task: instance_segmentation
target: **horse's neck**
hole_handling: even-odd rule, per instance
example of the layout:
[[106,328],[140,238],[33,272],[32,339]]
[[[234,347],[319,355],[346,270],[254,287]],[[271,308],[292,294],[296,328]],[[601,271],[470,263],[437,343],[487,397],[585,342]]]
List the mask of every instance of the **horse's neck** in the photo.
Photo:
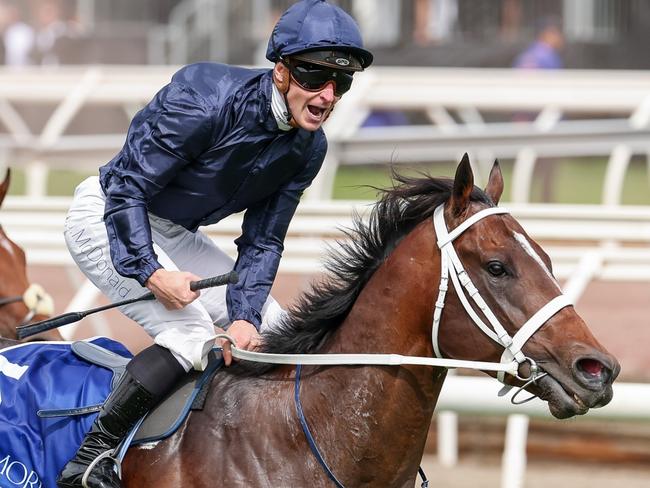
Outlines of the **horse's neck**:
[[[354,367],[332,368],[307,378],[303,387],[306,413],[313,419],[337,418],[342,420],[330,424],[322,422],[316,427],[316,435],[324,445],[324,452],[339,454],[335,464],[346,479],[366,479],[382,474],[380,479],[398,482],[414,472],[422,452],[435,403],[445,375],[442,370],[416,366],[412,367]],[[327,348],[327,352],[364,353],[393,353],[430,357],[432,353],[430,334],[432,312],[439,273],[439,261],[434,254],[435,241],[430,222],[425,222],[405,237],[364,288],[345,321]],[[324,392],[330,392],[330,396],[324,398]]]
[[430,337],[434,303],[440,274],[440,255],[436,248],[432,222],[428,220],[421,223],[398,243],[396,247],[377,269],[363,288],[348,315],[333,339],[327,346],[328,352],[392,352],[404,354],[431,354],[432,348]]
[[16,326],[20,324],[22,317],[19,318],[18,314],[15,312],[15,308],[18,308],[17,303],[3,307],[0,311],[0,337],[15,339],[17,338],[16,333]]

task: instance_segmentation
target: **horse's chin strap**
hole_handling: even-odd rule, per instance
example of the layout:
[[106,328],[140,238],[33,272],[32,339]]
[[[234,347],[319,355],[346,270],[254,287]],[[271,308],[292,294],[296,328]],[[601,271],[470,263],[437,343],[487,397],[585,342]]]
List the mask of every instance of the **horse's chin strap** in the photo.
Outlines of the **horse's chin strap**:
[[[438,342],[439,328],[450,278],[460,301],[471,319],[485,335],[504,348],[500,364],[509,364],[516,361],[517,367],[525,363],[530,363],[530,371],[527,377],[520,376],[517,369],[516,373],[501,370],[497,374],[497,379],[504,384],[506,372],[527,383],[534,382],[547,373],[541,373],[534,360],[525,356],[522,350],[525,343],[554,315],[560,310],[573,304],[566,295],[558,295],[539,310],[511,337],[499,321],[480,294],[465,270],[453,246],[453,241],[473,224],[488,216],[508,213],[507,209],[494,207],[481,210],[463,222],[450,233],[447,228],[444,217],[444,203],[434,211],[433,220],[441,256],[441,277],[438,297],[435,304],[432,332],[432,342],[435,356],[443,358]],[[465,290],[490,325],[486,325],[472,306],[465,294]],[[507,385],[500,394],[504,394],[511,386]]]

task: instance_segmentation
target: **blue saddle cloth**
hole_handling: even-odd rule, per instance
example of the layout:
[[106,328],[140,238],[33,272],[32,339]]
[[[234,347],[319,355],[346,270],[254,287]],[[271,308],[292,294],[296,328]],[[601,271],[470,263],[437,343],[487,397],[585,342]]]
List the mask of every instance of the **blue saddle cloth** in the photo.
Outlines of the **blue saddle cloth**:
[[[109,393],[113,374],[109,369],[89,363],[75,355],[71,349],[71,342],[42,342],[24,344],[0,350],[0,488],[55,488],[58,474],[68,460],[72,458],[97,415],[96,413],[71,417],[41,418],[37,416],[37,410],[71,407],[81,407],[102,403]],[[90,341],[125,357],[132,357],[127,349],[119,343],[106,338],[97,338]]]

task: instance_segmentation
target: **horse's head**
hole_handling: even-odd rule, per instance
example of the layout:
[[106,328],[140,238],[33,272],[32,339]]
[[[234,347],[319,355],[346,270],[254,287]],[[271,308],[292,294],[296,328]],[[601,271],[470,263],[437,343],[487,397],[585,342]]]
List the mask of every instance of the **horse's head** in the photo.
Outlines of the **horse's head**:
[[[4,230],[0,225],[0,337],[16,338],[16,326],[30,320],[45,319],[51,312],[51,298],[37,285],[30,285],[27,275],[26,267],[26,257],[24,251],[5,234]],[[0,206],[2,205],[10,184],[10,170],[0,186]],[[57,333],[46,336],[54,339],[60,337]]]
[[[445,305],[457,313],[445,310],[445,320],[438,332],[436,345],[440,354],[447,357],[500,362],[518,359],[520,376],[530,378],[534,364],[540,368],[537,380],[525,386],[527,390],[548,402],[551,413],[556,417],[563,418],[585,413],[591,408],[604,406],[612,399],[612,383],[620,369],[618,361],[598,343],[574,308],[562,294],[560,285],[553,275],[549,257],[535,241],[531,239],[511,215],[484,209],[491,207],[485,200],[498,204],[503,188],[503,179],[497,162],[493,167],[484,193],[490,198],[477,201],[469,159],[465,156],[457,169],[451,196],[444,206],[444,222],[436,224],[438,244],[444,244],[439,225],[445,225],[449,231],[447,240],[459,259],[460,270],[465,269],[471,281],[464,312],[457,288],[450,279],[449,294],[456,296]],[[476,315],[490,331],[484,333],[471,317],[472,311],[479,311],[481,301],[488,307]],[[453,256],[448,253],[448,268],[460,278],[459,283],[466,281],[455,265]],[[486,215],[464,229],[463,223],[481,211]],[[473,284],[477,291],[478,303],[471,298]],[[523,384],[511,376],[507,383]],[[504,353],[511,337],[515,343]],[[454,317],[454,327],[449,326],[450,317]]]

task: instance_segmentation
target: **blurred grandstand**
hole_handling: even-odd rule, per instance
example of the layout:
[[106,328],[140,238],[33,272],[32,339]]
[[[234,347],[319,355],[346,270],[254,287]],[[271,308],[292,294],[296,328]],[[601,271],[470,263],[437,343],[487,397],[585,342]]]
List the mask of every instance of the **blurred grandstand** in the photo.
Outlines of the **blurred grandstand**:
[[[563,54],[567,68],[622,69],[650,68],[650,59],[640,47],[650,45],[650,4],[644,0],[491,0],[336,0],[358,20],[368,44],[376,53],[377,65],[493,67],[509,67],[515,57],[535,36],[536,26],[541,18],[553,17],[561,20],[567,44]],[[261,49],[276,18],[292,1],[285,0],[2,0],[1,6],[16,4],[24,21],[33,25],[43,4],[50,4],[68,28],[58,34],[54,48],[58,64],[112,63],[121,64],[183,64],[205,59],[238,64],[257,64],[263,61]],[[4,30],[2,15],[0,11],[0,29]]]

